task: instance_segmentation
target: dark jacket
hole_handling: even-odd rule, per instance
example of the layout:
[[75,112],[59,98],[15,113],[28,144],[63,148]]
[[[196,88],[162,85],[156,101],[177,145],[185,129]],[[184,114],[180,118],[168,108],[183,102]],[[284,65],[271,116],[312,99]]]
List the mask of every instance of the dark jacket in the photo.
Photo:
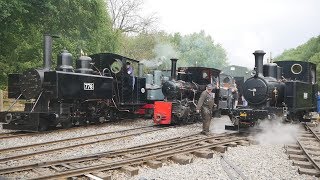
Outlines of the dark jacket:
[[202,92],[198,101],[198,103],[196,109],[199,110],[202,108],[200,107],[204,107],[210,109],[211,111],[214,105],[214,93],[208,93],[206,89],[205,91]]

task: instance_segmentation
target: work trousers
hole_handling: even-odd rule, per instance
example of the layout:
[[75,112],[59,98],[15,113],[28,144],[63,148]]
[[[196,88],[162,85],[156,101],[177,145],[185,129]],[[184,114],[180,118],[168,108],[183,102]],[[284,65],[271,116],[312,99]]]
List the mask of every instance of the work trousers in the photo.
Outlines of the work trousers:
[[201,110],[201,114],[203,121],[203,132],[209,132],[210,126],[212,115],[212,110],[210,110],[210,109],[206,107],[202,107]]

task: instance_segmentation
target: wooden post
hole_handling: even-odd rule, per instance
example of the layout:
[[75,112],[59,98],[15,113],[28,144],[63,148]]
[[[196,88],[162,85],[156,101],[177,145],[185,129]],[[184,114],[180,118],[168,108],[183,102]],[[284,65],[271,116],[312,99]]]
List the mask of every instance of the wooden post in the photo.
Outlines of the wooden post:
[[3,92],[0,88],[0,111],[3,111],[4,107],[3,109],[4,104],[3,99]]

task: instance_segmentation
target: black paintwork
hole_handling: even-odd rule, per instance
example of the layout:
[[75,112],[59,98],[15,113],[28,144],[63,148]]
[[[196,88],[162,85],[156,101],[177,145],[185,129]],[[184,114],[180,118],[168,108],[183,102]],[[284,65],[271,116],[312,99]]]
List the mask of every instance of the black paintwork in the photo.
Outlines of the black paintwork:
[[[280,62],[275,62],[278,66],[274,64],[266,64],[263,72],[264,76],[260,74],[252,77],[246,80],[243,86],[243,91],[245,99],[249,102],[249,107],[246,107],[233,110],[230,114],[230,118],[236,125],[245,126],[252,126],[256,124],[259,119],[276,119],[275,116],[282,116],[286,120],[294,120],[305,121],[309,114],[308,113],[316,110],[317,95],[316,97],[318,86],[316,83],[316,65],[312,63],[303,61],[278,61]],[[293,65],[301,67],[301,72],[297,71],[294,73],[292,70]],[[255,93],[252,92],[255,88]]]
[[[147,93],[145,91],[146,78],[135,77],[134,89],[132,83],[132,76],[127,75],[126,66],[126,62],[130,62],[137,63],[138,61],[115,54],[109,53],[102,53],[93,55],[89,57],[85,56],[81,56],[77,61],[75,70],[72,66],[72,55],[64,50],[58,57],[58,64],[56,68],[56,72],[47,67],[50,60],[46,57],[45,68],[41,69],[31,69],[21,74],[9,74],[9,98],[16,98],[21,94],[20,99],[34,100],[27,102],[24,111],[18,112],[8,111],[0,113],[0,121],[6,123],[2,126],[7,129],[34,131],[40,131],[45,130],[50,126],[55,126],[60,124],[64,127],[69,127],[75,124],[82,124],[112,120],[124,113],[132,114],[135,110],[146,104]],[[110,70],[110,65],[117,60],[120,60],[122,67],[119,73],[114,74]]]

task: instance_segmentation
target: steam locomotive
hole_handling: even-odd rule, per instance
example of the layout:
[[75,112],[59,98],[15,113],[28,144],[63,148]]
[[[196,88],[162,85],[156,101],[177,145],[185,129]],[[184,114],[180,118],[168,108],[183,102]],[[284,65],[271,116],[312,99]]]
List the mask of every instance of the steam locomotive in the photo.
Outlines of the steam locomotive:
[[251,127],[259,123],[260,120],[265,119],[276,119],[276,117],[282,117],[284,121],[308,121],[311,117],[309,113],[316,110],[316,97],[318,86],[316,82],[316,65],[310,62],[304,61],[280,61],[273,63],[268,63],[263,65],[263,57],[266,53],[261,50],[258,50],[253,53],[255,57],[255,68],[253,72],[253,76],[245,81],[242,88],[244,97],[248,103],[248,107],[244,107],[232,110],[229,115],[229,116],[235,126],[226,126],[226,129],[237,129],[243,127]]
[[[162,91],[164,95],[165,99],[164,101],[154,101],[154,115],[153,119],[155,124],[179,124],[190,123],[196,121],[200,119],[199,114],[196,114],[196,104],[202,91],[205,90],[207,84],[212,84],[217,85],[220,80],[219,78],[220,70],[212,68],[200,67],[179,67],[177,76],[176,69],[176,64],[178,59],[171,59],[172,64],[171,69],[171,80],[167,81],[162,84]],[[219,88],[214,87],[213,91],[216,97],[219,97]],[[216,104],[218,104],[219,98],[215,98]]]
[[[81,56],[76,62],[76,69],[73,68],[72,55],[66,50],[59,54],[57,60],[57,66],[55,70],[51,70],[52,42],[52,36],[44,35],[44,66],[40,69],[31,69],[26,71],[21,74],[10,74],[8,77],[8,97],[15,99],[14,103],[10,106],[8,110],[0,113],[0,120],[3,124],[4,129],[22,130],[31,131],[42,131],[46,130],[51,126],[60,126],[67,128],[75,125],[79,125],[91,123],[98,123],[117,119],[123,116],[135,114],[144,114],[148,109],[152,109],[153,105],[148,103],[146,88],[146,79],[141,76],[141,65],[138,66],[139,70],[139,77],[127,75],[126,62],[138,64],[139,61],[110,53],[101,53],[88,56]],[[11,110],[15,103],[24,98],[26,102],[24,111],[13,111]]]

